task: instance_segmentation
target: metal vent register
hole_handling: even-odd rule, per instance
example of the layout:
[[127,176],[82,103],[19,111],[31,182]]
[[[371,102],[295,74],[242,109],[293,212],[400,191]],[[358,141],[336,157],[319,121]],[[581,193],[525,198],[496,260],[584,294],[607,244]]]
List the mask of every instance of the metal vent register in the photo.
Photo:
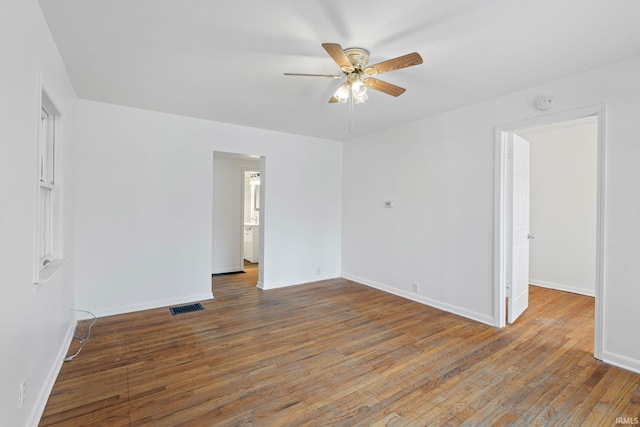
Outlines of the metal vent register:
[[170,311],[172,315],[187,313],[197,311],[203,310],[204,309],[202,305],[199,303],[194,304],[184,305],[182,306],[170,307]]

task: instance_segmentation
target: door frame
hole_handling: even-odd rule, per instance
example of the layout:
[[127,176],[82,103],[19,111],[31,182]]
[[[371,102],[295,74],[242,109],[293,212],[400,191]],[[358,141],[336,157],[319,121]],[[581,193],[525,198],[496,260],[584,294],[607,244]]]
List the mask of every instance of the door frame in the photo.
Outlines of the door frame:
[[[249,154],[214,150],[212,160],[212,183],[211,187],[213,192],[211,200],[212,204],[211,212],[212,222],[217,212],[225,208],[226,205],[216,206],[215,183],[215,158],[250,159],[259,161],[259,171],[261,176],[260,195],[260,206],[259,257],[258,278],[257,287],[262,288],[264,281],[265,261],[266,257],[265,244],[265,230],[267,229],[266,210],[267,205],[266,188],[266,183],[267,177],[266,173],[267,157],[263,155]],[[211,270],[212,274],[231,272],[228,270],[217,271],[213,259],[213,254],[211,253]],[[238,236],[241,240],[240,247],[240,255],[243,261],[243,234]],[[215,231],[212,226],[211,232],[212,246],[211,252],[213,251],[213,244]],[[242,184],[241,189],[241,198],[244,198],[244,187]],[[240,265],[240,269],[243,270],[243,262]],[[252,167],[247,169],[256,170]]]
[[601,104],[502,125],[495,127],[495,167],[494,234],[494,325],[501,328],[506,326],[506,266],[507,261],[506,246],[507,231],[506,216],[506,194],[508,177],[506,173],[507,137],[517,131],[533,127],[552,124],[596,115],[598,124],[597,147],[597,196],[596,219],[596,259],[595,300],[594,343],[594,355],[596,359],[602,360],[604,337],[604,269],[606,228],[605,230],[606,172],[606,108],[605,104]]

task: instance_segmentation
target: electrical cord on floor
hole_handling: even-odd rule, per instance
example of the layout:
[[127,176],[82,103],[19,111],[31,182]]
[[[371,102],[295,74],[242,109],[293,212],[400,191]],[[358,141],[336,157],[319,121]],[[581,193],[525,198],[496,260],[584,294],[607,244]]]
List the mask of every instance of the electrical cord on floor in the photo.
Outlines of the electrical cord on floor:
[[79,337],[77,334],[77,328],[80,321],[78,320],[73,334],[75,339],[79,340],[81,345],[74,355],[68,356],[63,359],[64,362],[68,362],[73,360],[80,353],[89,337],[91,336],[91,329],[96,322],[97,318],[94,314],[88,311],[82,310],[73,309],[72,311],[85,313],[90,314],[93,318],[92,322],[89,327],[87,333],[87,337]]

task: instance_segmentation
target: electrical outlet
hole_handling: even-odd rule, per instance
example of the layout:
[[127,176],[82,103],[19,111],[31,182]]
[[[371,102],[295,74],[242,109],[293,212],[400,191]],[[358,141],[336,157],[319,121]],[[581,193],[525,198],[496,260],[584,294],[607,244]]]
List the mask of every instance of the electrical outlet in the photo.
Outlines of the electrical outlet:
[[415,282],[414,281],[412,285],[413,289],[412,287],[414,293],[419,293],[419,283]]
[[19,387],[19,391],[18,395],[19,399],[19,406],[20,408],[23,406],[25,399],[26,401],[27,387],[27,380],[25,379],[20,383]]

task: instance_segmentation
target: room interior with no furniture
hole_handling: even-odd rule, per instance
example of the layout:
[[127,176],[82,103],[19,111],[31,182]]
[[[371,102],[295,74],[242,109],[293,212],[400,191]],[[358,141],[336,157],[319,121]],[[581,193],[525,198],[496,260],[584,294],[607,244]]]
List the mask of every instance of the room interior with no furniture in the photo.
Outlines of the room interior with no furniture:
[[478,1],[339,2],[290,0],[218,2],[147,0],[101,2],[82,0],[5,0],[0,7],[1,97],[0,158],[2,209],[0,213],[1,289],[0,414],[8,426],[139,425],[634,425],[640,416],[640,343],[637,330],[640,219],[638,118],[640,111],[640,4],[634,0]]

